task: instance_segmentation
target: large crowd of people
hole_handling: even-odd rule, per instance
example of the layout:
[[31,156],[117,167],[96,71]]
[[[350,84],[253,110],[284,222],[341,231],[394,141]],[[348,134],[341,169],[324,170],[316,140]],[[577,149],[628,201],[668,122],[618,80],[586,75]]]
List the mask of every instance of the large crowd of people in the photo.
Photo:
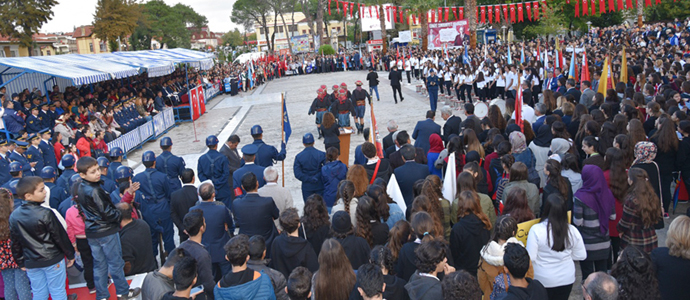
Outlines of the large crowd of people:
[[[13,140],[0,142],[0,257],[5,299],[76,299],[65,287],[68,270],[78,269],[95,299],[109,299],[111,280],[118,300],[229,299],[568,299],[579,280],[584,299],[683,299],[690,289],[683,281],[690,273],[690,216],[674,215],[673,186],[690,186],[690,120],[687,115],[690,98],[690,19],[670,23],[646,25],[641,29],[620,26],[596,29],[582,37],[561,40],[483,45],[463,58],[460,50],[428,51],[410,47],[401,51],[410,58],[393,59],[398,51],[353,59],[353,69],[372,68],[367,77],[369,94],[359,80],[350,92],[345,85],[320,87],[310,111],[317,115],[319,138],[308,132],[301,138],[305,148],[294,156],[294,175],[300,182],[305,207],[299,214],[289,188],[278,185],[279,171],[272,164],[287,158],[285,143],[276,148],[264,142],[262,126],[251,127],[252,141],[242,145],[238,134],[223,141],[212,135],[205,140],[208,151],[199,157],[196,171],[187,167],[183,159],[172,154],[173,140],[167,136],[159,140],[160,154],[147,150],[140,159],[147,170],[137,174],[122,164],[123,149],[101,147],[104,142],[130,130],[167,105],[174,105],[185,88],[181,71],[160,79],[136,78],[132,83],[106,82],[91,90],[72,88],[51,93],[49,103],[36,91],[3,97],[3,121]],[[374,86],[378,86],[377,66],[389,70],[391,83],[418,80],[431,94],[442,91],[463,100],[464,120],[449,105],[436,110],[436,102],[410,133],[390,120],[383,140],[358,144],[350,167],[339,160],[338,128],[354,118],[357,131],[368,141],[370,131],[361,121]],[[540,52],[557,53],[556,49],[586,50],[594,80],[568,77],[569,69],[554,67],[552,59],[544,66]],[[194,82],[214,82],[258,66],[230,64],[190,75]],[[626,69],[629,78],[598,94],[602,62],[612,61],[611,76],[617,80]],[[485,117],[475,116],[475,102],[497,98],[505,100],[505,109],[491,104]],[[325,57],[313,55],[315,72],[337,71]],[[538,218],[523,243],[518,235],[518,224]],[[129,287],[125,275],[146,274],[141,287]],[[313,147],[322,135],[326,152]],[[515,98],[521,92],[525,104],[516,109]],[[666,229],[665,243],[660,243],[657,230]],[[455,182],[454,194],[448,193],[447,182]],[[622,45],[626,45],[626,60],[621,59]],[[519,62],[523,46],[528,58]],[[277,66],[279,62],[265,62],[262,67]],[[154,108],[149,112],[144,104],[152,101]],[[514,120],[518,109],[523,121]]]

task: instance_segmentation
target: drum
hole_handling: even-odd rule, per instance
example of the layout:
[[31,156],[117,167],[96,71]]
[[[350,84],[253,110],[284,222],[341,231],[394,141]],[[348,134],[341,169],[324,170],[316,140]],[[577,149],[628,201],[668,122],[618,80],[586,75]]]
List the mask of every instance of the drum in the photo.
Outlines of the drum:
[[501,114],[505,114],[506,110],[505,105],[505,100],[498,98],[495,99],[491,101],[490,100],[490,105],[494,105],[498,106],[500,111],[501,111]]
[[474,114],[480,119],[482,119],[488,115],[488,111],[489,107],[486,103],[482,102],[476,102],[474,106]]

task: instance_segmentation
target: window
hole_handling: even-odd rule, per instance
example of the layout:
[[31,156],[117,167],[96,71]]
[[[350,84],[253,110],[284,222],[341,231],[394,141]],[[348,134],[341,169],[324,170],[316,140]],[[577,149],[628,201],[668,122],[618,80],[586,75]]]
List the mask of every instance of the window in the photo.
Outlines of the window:
[[298,26],[296,25],[288,25],[288,29],[291,33],[292,32],[298,31]]
[[98,44],[100,44],[100,48],[99,46],[101,52],[105,52],[107,51],[106,44],[106,43],[102,41]]
[[341,27],[337,27],[337,31],[340,32],[341,31]]
[[93,43],[89,43],[89,50],[90,52],[94,52],[94,50]]
[[282,26],[278,27],[278,31],[279,33],[283,33],[284,32],[284,28],[285,27]]
[[263,28],[259,28],[259,33],[260,35],[264,35],[264,29]]
[[306,34],[306,30],[302,30],[302,34]]
[[10,50],[10,57],[19,57],[19,53],[18,50]]
[[46,51],[46,52],[49,57],[51,55],[51,51],[49,50]]

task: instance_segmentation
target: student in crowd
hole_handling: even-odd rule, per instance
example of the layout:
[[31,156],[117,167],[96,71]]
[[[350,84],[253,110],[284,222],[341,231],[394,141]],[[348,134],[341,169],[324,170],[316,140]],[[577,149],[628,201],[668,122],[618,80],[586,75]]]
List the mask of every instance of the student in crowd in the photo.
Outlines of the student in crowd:
[[162,300],[190,300],[195,298],[199,294],[203,292],[203,290],[192,295],[191,291],[198,279],[197,266],[197,261],[190,257],[185,257],[176,263],[172,272],[175,291],[166,293],[162,298]]
[[94,262],[94,278],[97,299],[109,299],[108,284],[108,273],[114,282],[119,300],[131,299],[137,297],[140,292],[140,288],[130,289],[124,274],[125,263],[122,257],[122,249],[120,241],[119,231],[121,215],[119,210],[115,207],[106,191],[99,185],[101,174],[96,159],[89,157],[81,157],[77,163],[77,169],[82,180],[78,192],[77,200],[82,212],[85,224],[85,234],[90,246]]
[[[412,215],[410,226],[412,230],[412,237],[405,243],[401,247],[398,252],[397,262],[395,272],[396,275],[406,281],[408,281],[417,268],[415,263],[417,259],[415,251],[419,246],[423,238],[427,236],[436,237],[440,237],[441,233],[436,231],[436,228],[432,216],[426,212],[417,212]],[[395,253],[394,249],[392,248],[393,244],[389,244],[388,246]],[[395,236],[395,234],[391,234],[391,236]]]
[[187,241],[181,243],[178,248],[185,250],[189,255],[191,257],[195,259],[197,263],[197,269],[198,279],[194,286],[198,286],[203,285],[204,293],[206,297],[213,297],[214,293],[215,282],[212,272],[212,258],[207,249],[203,246],[202,242],[203,236],[206,230],[206,224],[203,211],[198,209],[194,209],[185,215],[183,222],[186,234],[190,237]]
[[367,241],[363,238],[355,235],[354,227],[352,226],[349,215],[345,211],[340,211],[333,215],[332,226],[332,236],[341,244],[346,255],[353,268],[359,268],[362,264],[367,263],[371,249]]
[[323,197],[327,207],[329,208],[329,212],[337,200],[336,195],[338,192],[339,183],[346,178],[347,172],[347,166],[339,160],[340,151],[334,147],[328,147],[326,154],[326,162],[321,170],[321,174],[324,186]]
[[477,282],[476,278],[466,271],[462,270],[448,274],[444,277],[441,283],[442,285],[442,290],[443,300],[455,300],[459,299],[476,300],[482,299],[482,292]]
[[619,291],[619,284],[615,278],[603,272],[595,272],[586,278],[582,284],[583,295],[585,300],[595,300],[599,299],[604,300],[613,300],[618,299]]
[[565,199],[568,207],[572,207],[573,195],[572,187],[569,181],[561,175],[561,165],[559,161],[552,159],[547,159],[544,165],[544,173],[546,177],[546,185],[544,186],[543,193],[541,198],[542,202],[540,209],[540,216],[543,212],[543,206],[550,194],[556,193]]
[[284,275],[276,270],[268,267],[269,259],[266,259],[266,243],[263,237],[264,236],[256,235],[248,239],[249,251],[249,260],[247,263],[248,268],[260,272],[267,274],[270,278],[274,288],[274,292],[277,300],[288,300],[288,297],[286,293],[286,279]]
[[631,168],[628,173],[628,181],[630,188],[626,197],[623,209],[623,215],[618,224],[617,227],[621,241],[621,249],[631,246],[637,246],[648,254],[658,247],[658,240],[654,225],[663,219],[661,203],[650,184],[648,175],[643,169],[637,168]]
[[[382,273],[385,286],[382,290],[383,299],[395,299],[408,300],[409,298],[408,294],[404,286],[407,282],[396,276],[391,274],[394,264],[394,260],[390,250],[386,247],[382,246],[376,246],[371,252],[370,259],[370,263],[378,267]],[[350,300],[359,300],[363,299],[358,290],[360,278],[359,279],[359,272],[357,278],[358,282],[350,295]]]
[[556,300],[567,300],[569,296],[576,278],[574,261],[585,260],[587,254],[581,234],[575,226],[568,224],[568,209],[564,199],[557,194],[553,194],[548,198],[544,208],[544,212],[540,222],[531,227],[528,235],[526,248],[534,267],[534,278],[543,284],[547,291],[549,299]]
[[290,208],[281,213],[279,221],[284,230],[282,234],[277,237],[273,242],[273,247],[271,247],[271,259],[270,266],[274,269],[281,273],[284,277],[288,277],[293,269],[299,266],[306,267],[311,271],[315,272],[320,268],[317,259],[317,255],[309,242],[298,235],[301,225],[298,213],[295,208]]
[[21,300],[28,300],[32,299],[30,283],[26,271],[19,268],[12,254],[12,240],[10,236],[10,226],[9,222],[10,216],[14,208],[14,203],[12,193],[9,189],[4,188],[0,188],[0,268],[4,282],[4,298],[8,300],[12,299]]
[[690,274],[690,217],[681,215],[675,218],[671,223],[668,229],[666,240],[666,247],[661,247],[654,249],[651,253],[651,257],[656,274],[662,299],[680,299],[690,294],[690,287],[685,280]]
[[360,198],[357,208],[357,218],[356,235],[365,239],[371,248],[372,247],[378,245],[384,245],[388,240],[389,229],[387,224],[381,222],[382,219],[378,211],[375,206],[374,200],[367,196],[365,196]]
[[658,282],[652,261],[649,255],[639,248],[631,245],[625,248],[621,253],[618,260],[613,266],[610,274],[620,283],[619,292],[619,299],[629,299],[633,300],[640,299],[649,299],[656,300],[661,299]]
[[157,264],[151,248],[149,247],[140,247],[140,245],[145,244],[151,240],[151,234],[149,226],[145,221],[138,219],[132,219],[132,212],[133,208],[129,203],[121,202],[116,205],[121,215],[120,228],[120,240],[122,248],[122,257],[125,263],[124,270],[126,276],[134,275],[142,273],[146,273],[154,270]]
[[364,264],[358,269],[357,276],[357,286],[356,288],[361,297],[365,300],[374,300],[383,299],[383,291],[385,290],[385,286],[383,274],[378,266],[371,264]]
[[270,278],[267,274],[253,270],[247,267],[247,263],[250,257],[249,252],[249,238],[243,233],[232,238],[225,246],[226,254],[226,259],[232,264],[232,271],[223,275],[222,279],[218,282],[217,286],[214,290],[214,298],[218,300],[259,299],[275,299],[274,289]]
[[302,231],[299,232],[300,236],[308,240],[316,254],[320,253],[321,246],[325,240],[331,237],[330,229],[331,225],[326,205],[323,198],[317,194],[313,194],[305,200],[303,217],[301,219],[301,223]]
[[183,258],[188,257],[186,251],[180,248],[175,248],[167,257],[165,262],[162,267],[157,270],[147,273],[142,283],[141,296],[143,300],[161,300],[164,295],[170,292],[174,292],[175,290],[173,278],[173,273],[176,263],[182,260]]
[[458,194],[458,208],[457,213],[458,217],[458,221],[453,227],[451,234],[450,242],[451,252],[456,268],[465,270],[474,275],[477,274],[477,267],[479,262],[481,249],[488,243],[490,232],[492,225],[487,216],[483,213],[479,204],[479,197],[475,192],[469,191],[463,191]]
[[503,256],[504,266],[505,271],[508,275],[510,285],[507,290],[507,295],[501,299],[508,300],[533,299],[540,299],[545,300],[550,299],[545,288],[538,280],[525,277],[530,265],[530,257],[526,249],[517,243],[508,243],[505,248],[505,252]]
[[448,264],[446,247],[441,239],[436,239],[427,235],[419,246],[414,250],[417,257],[416,265],[417,269],[405,286],[411,300],[421,300],[442,299],[442,290],[439,276],[443,274],[447,275],[455,271],[454,267]]
[[290,300],[307,300],[311,298],[312,292],[312,273],[307,269],[303,267],[296,267],[291,273],[287,281],[287,285],[285,289],[288,296]]
[[534,184],[528,181],[528,176],[529,172],[527,166],[523,163],[516,160],[510,168],[509,178],[509,182],[503,191],[503,196],[501,200],[505,203],[507,200],[507,196],[513,188],[523,188],[526,192],[528,203],[530,208],[535,215],[538,215],[540,210],[539,199],[539,188]]
[[327,239],[324,243],[318,257],[319,269],[314,275],[312,281],[312,300],[347,300],[356,282],[356,276],[341,244],[336,239]]

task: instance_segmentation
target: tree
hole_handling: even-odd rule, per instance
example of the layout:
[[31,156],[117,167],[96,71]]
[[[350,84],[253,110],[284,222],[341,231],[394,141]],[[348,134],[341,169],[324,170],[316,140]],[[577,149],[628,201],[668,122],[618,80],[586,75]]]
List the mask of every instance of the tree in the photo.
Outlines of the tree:
[[408,0],[406,6],[408,8],[419,15],[420,15],[422,47],[422,49],[427,50],[428,46],[428,19],[427,12],[431,9],[435,9],[441,5],[441,0]]
[[670,2],[662,2],[645,8],[645,19],[649,22],[664,21],[671,21],[676,18],[682,19],[686,18],[690,9],[690,1],[684,1]]
[[[141,13],[140,8],[133,0],[98,0],[96,8],[96,13],[94,14],[93,31],[99,38],[116,43],[118,38],[131,35],[136,27]],[[115,51],[119,47],[111,48],[111,51]]]
[[241,33],[240,33],[238,29],[234,29],[236,30],[228,32],[222,36],[222,44],[232,46],[233,48],[239,46],[243,45],[243,37]]
[[253,27],[255,23],[259,25],[265,34],[264,35],[269,51],[273,52],[273,46],[272,39],[269,39],[268,31],[268,23],[270,8],[266,0],[237,0],[233,5],[231,20],[232,22],[243,25],[245,29]]
[[194,10],[187,6],[179,4],[171,7],[161,0],[153,0],[143,4],[139,4],[143,18],[140,18],[137,22],[137,27],[132,35],[132,44],[135,49],[146,49],[150,48],[151,39],[155,39],[159,40],[161,44],[165,44],[170,48],[182,47],[186,48],[190,48],[191,44],[190,40],[191,34],[187,28],[188,25],[200,28],[206,26],[207,21],[205,17],[198,14]]
[[29,55],[32,55],[33,49],[33,35],[48,21],[52,19],[53,13],[52,8],[59,2],[56,0],[3,0],[0,6],[0,16],[2,16],[2,22],[0,22],[0,35],[19,40],[20,45],[27,47],[29,50]]

